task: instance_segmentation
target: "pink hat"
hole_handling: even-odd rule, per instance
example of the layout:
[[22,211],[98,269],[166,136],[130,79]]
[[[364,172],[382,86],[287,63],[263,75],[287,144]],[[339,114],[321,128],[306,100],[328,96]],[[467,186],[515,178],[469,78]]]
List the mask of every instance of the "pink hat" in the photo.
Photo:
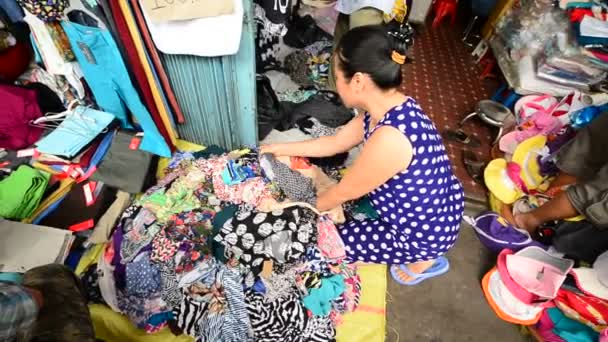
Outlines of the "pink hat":
[[491,307],[498,317],[510,323],[526,325],[532,325],[538,322],[544,309],[542,306],[535,306],[524,303],[514,296],[505,285],[497,269],[494,268],[486,274],[482,280],[482,288],[486,299]]
[[530,292],[518,284],[511,276],[508,271],[507,266],[507,257],[513,254],[513,250],[505,249],[500,252],[497,261],[497,268],[502,280],[504,284],[513,295],[522,302],[526,304],[538,306],[545,306],[550,303],[551,298],[543,298],[537,295]]
[[574,261],[554,256],[541,248],[532,246],[525,248],[514,254],[506,255],[506,265],[508,273],[517,284],[527,291],[540,297],[550,299],[555,298],[567,275],[573,267]]

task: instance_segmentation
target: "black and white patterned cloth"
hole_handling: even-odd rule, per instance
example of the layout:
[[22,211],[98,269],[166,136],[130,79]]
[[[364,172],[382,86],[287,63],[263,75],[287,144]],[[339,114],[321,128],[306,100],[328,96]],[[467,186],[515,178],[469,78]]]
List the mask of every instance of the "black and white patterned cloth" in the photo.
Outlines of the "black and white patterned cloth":
[[257,33],[256,38],[256,67],[259,73],[260,72],[280,66],[277,56],[279,52],[281,39],[287,32],[287,28],[285,21],[281,22],[274,22],[269,19],[267,15],[273,16],[274,10],[267,14],[267,9],[257,3],[254,4],[256,29]]
[[252,334],[245,302],[245,295],[243,291],[243,279],[240,269],[229,267],[213,259],[209,259],[200,265],[196,272],[199,279],[183,288],[183,296],[179,307],[173,311],[177,321],[177,326],[187,334],[196,338],[198,342],[210,342],[214,341],[231,342],[245,342],[252,341]]
[[305,202],[315,206],[316,204],[316,190],[313,183],[313,180],[292,169],[287,165],[279,161],[270,154],[265,154],[260,157],[260,164],[267,178],[276,183],[289,199],[295,202]]
[[294,207],[269,213],[255,211],[245,206],[241,206],[234,216],[225,223],[215,239],[226,246],[226,250],[239,259],[242,264],[251,268],[255,274],[259,273],[263,260],[272,259],[278,262],[293,262],[298,260],[305,252],[308,245],[316,243],[317,235],[315,227],[317,215],[309,209],[300,207]]
[[335,329],[329,317],[313,317],[309,318],[305,309],[301,302],[298,294],[294,292],[283,297],[272,300],[265,299],[264,295],[249,290],[246,295],[246,303],[250,321],[252,326],[256,342],[319,342],[334,341],[335,337]]

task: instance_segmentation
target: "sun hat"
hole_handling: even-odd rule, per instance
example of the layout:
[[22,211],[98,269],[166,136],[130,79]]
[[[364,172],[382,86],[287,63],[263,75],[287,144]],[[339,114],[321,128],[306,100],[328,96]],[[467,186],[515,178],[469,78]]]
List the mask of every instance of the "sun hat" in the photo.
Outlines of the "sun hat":
[[522,142],[537,135],[542,135],[547,136],[556,132],[563,126],[559,119],[546,112],[538,111],[525,119],[519,126],[517,130],[505,134],[499,141],[499,147],[501,151],[509,154],[513,154],[517,146]]
[[513,295],[505,285],[497,268],[493,268],[482,278],[482,288],[486,299],[491,307],[498,317],[510,323],[526,325],[532,325],[538,322],[544,309],[542,306],[536,306],[527,304],[521,301]]
[[555,256],[543,249],[535,246],[529,246],[514,254],[506,255],[506,267],[509,274],[513,280],[525,290],[542,298],[555,298],[566,277],[574,265],[574,261]]
[[573,268],[571,272],[575,280],[578,288],[585,293],[604,300],[608,300],[608,250],[598,257],[594,263],[592,268],[584,267]]
[[515,103],[514,110],[519,123],[520,122],[523,121],[530,116],[539,111],[543,111],[549,113],[551,113],[558,104],[558,101],[554,96],[546,95],[531,95],[522,97]]
[[497,260],[497,268],[502,280],[505,285],[514,296],[521,301],[526,304],[545,307],[551,304],[550,298],[543,298],[530,292],[518,284],[510,275],[508,270],[506,261],[508,256],[513,254],[513,250],[505,249],[499,253]]
[[498,158],[491,161],[486,167],[484,171],[484,181],[489,190],[502,202],[506,204],[511,204],[521,197],[524,193],[520,188],[513,180],[510,176],[509,171],[509,162],[502,158]]
[[533,240],[530,235],[526,230],[520,229],[510,224],[501,216],[494,212],[485,212],[474,218],[466,215],[464,216],[464,220],[472,226],[483,245],[495,253],[499,253],[504,249],[509,249],[514,251],[518,251],[529,246],[535,246],[539,248],[547,248],[538,242]]
[[521,178],[528,190],[533,190],[538,188],[542,183],[544,179],[540,172],[540,166],[538,162],[538,156],[548,153],[546,146],[547,139],[546,136],[538,135],[528,139],[520,143],[515,150],[512,157],[512,161],[521,167],[521,171],[520,174]]

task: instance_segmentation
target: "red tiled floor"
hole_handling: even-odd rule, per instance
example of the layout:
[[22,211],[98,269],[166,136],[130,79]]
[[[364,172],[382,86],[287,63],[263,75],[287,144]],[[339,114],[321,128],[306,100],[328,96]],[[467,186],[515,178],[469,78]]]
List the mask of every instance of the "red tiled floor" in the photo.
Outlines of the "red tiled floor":
[[[404,71],[404,82],[402,89],[406,94],[415,98],[434,122],[441,133],[447,129],[454,129],[463,116],[471,112],[479,100],[490,98],[493,93],[495,86],[479,79],[481,69],[470,54],[471,50],[461,42],[462,30],[459,25],[451,26],[446,22],[436,29],[432,29],[428,24],[417,33],[412,53],[414,62],[405,66]],[[466,197],[485,201],[486,193],[484,187],[474,182],[467,173],[462,160],[462,151],[466,147],[459,143],[444,141],[454,168],[454,172],[464,185]],[[482,147],[470,150],[475,152],[479,159],[486,161],[490,158],[490,142],[495,132],[475,119],[465,123],[465,131],[472,134],[482,142]]]

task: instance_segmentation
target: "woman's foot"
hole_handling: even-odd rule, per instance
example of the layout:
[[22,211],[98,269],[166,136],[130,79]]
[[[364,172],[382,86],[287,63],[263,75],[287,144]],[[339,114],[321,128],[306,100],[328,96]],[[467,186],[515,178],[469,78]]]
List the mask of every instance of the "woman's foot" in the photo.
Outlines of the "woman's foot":
[[[431,261],[426,261],[410,264],[402,265],[405,267],[413,274],[420,274],[427,270],[434,264],[435,260],[429,260]],[[395,272],[399,279],[400,279],[404,282],[409,282],[415,279],[415,277],[411,276],[399,267],[396,267]]]
[[525,230],[532,234],[536,231],[539,226],[543,223],[533,212],[524,213],[513,216],[517,227]]
[[390,271],[393,279],[400,284],[409,286],[417,284],[427,279],[446,273],[449,269],[449,261],[444,257],[440,257],[435,260],[420,262],[414,264],[404,265],[390,265]]

